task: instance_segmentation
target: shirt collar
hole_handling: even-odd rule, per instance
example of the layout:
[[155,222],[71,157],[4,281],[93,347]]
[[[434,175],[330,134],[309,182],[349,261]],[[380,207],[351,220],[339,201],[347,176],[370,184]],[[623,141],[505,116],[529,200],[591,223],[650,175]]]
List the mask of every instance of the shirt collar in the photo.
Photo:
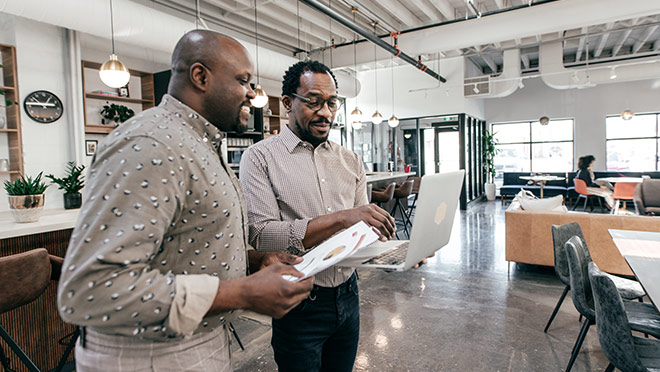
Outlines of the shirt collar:
[[217,150],[225,136],[225,134],[194,110],[174,97],[165,93],[159,106],[167,111],[172,113],[175,117],[182,119],[181,124],[185,126],[189,126],[201,137],[201,141],[209,143],[212,146]]
[[[307,144],[311,146],[309,142],[301,140],[289,127],[287,123],[280,128],[281,132],[279,136],[285,146],[291,154],[297,146]],[[322,147],[326,149],[332,150],[332,142],[327,140],[318,146]]]

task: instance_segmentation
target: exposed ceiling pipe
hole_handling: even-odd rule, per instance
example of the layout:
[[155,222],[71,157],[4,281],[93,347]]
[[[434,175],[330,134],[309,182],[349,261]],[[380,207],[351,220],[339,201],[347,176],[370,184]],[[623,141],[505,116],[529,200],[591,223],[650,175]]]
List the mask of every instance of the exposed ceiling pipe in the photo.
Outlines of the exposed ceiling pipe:
[[332,9],[316,0],[301,0],[301,2],[329,16],[341,24],[359,34],[375,44],[412,65],[436,79],[444,83],[446,79],[435,72],[419,61],[414,59],[397,48],[383,41],[375,35],[346,18]]
[[[556,89],[586,88],[601,84],[616,83],[622,82],[660,78],[660,69],[658,66],[657,58],[650,58],[647,60],[641,60],[634,63],[629,63],[623,62],[619,64],[593,66],[580,69],[569,69],[565,68],[563,60],[563,48],[561,40],[553,43],[545,43],[540,46],[539,53],[539,72],[544,82],[549,86]],[[617,69],[613,79],[613,69]]]

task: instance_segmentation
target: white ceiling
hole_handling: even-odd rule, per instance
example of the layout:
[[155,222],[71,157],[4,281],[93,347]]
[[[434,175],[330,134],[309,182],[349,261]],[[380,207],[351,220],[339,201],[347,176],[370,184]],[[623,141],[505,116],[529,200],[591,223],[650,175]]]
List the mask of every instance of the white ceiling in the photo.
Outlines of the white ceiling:
[[[605,62],[660,54],[660,14],[652,14],[642,17],[560,31],[551,37],[564,40],[564,61],[566,65]],[[353,32],[323,14],[296,0],[256,0],[259,40],[261,45],[291,55],[297,51],[304,53],[331,45],[352,42],[356,37]],[[443,27],[443,24],[461,22],[477,16],[465,0],[318,0],[368,30],[374,30],[373,21],[377,22],[375,32],[381,36],[394,31],[408,31],[418,28]],[[255,37],[255,0],[131,0],[159,9],[186,19],[194,19],[197,5],[202,18],[208,25],[218,25],[246,38]],[[485,74],[502,71],[502,51],[508,48],[521,48],[521,64],[523,71],[534,71],[538,65],[538,47],[543,35],[461,48],[439,52],[432,50],[418,54],[425,60],[437,56],[441,58],[461,55],[465,55]],[[478,11],[486,17],[493,13],[508,12],[516,14],[531,6],[547,3],[565,3],[570,7],[570,2],[563,0],[473,0]],[[364,63],[358,69],[372,68],[373,64]],[[357,12],[350,12],[353,7],[358,8]],[[637,0],[657,2],[659,0]],[[360,48],[368,44],[359,43]]]

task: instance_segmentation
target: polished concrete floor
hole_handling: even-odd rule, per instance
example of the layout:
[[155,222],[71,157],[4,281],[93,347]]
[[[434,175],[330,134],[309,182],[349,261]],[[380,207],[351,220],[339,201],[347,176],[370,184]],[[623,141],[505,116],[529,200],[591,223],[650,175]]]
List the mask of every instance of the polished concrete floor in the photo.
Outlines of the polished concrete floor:
[[[473,202],[467,211],[457,214],[450,243],[422,268],[401,273],[389,273],[381,271],[360,271],[361,333],[354,371],[563,371],[580,328],[577,312],[568,296],[547,335],[542,330],[563,288],[551,268],[511,264],[510,271],[504,257],[505,238],[504,211],[499,202]],[[241,352],[234,342],[234,370],[243,372],[276,371],[271,348],[269,319],[254,315],[248,315],[235,323],[236,327],[247,349]],[[600,348],[595,327],[592,327],[572,371],[603,371],[609,363]]]

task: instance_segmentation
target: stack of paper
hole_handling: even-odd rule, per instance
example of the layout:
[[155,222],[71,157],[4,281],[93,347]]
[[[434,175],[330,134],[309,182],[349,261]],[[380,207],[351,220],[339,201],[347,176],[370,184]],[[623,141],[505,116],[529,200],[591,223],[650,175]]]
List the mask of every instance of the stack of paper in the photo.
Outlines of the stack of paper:
[[378,240],[378,235],[365,223],[361,221],[352,226],[336,234],[303,256],[303,261],[293,267],[305,275],[302,279],[288,275],[282,276],[286,279],[292,281],[298,281],[309,277],[349,257],[361,248],[366,246]]

